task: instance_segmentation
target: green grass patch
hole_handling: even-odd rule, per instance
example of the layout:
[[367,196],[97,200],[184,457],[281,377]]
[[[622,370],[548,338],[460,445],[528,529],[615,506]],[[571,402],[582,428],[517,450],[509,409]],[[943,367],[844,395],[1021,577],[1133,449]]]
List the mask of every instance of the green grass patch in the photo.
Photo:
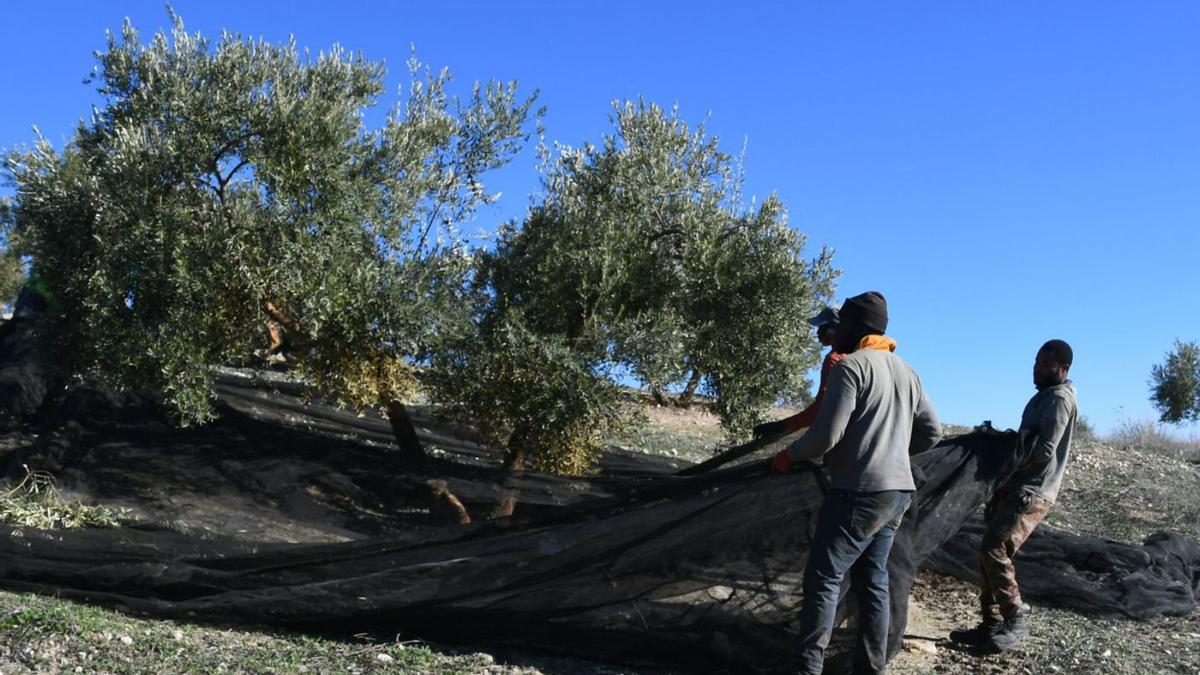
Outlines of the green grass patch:
[[487,654],[449,655],[418,641],[378,641],[365,636],[347,636],[341,639],[267,629],[217,627],[135,617],[107,609],[45,596],[0,593],[0,672],[215,673],[479,673],[494,664]]

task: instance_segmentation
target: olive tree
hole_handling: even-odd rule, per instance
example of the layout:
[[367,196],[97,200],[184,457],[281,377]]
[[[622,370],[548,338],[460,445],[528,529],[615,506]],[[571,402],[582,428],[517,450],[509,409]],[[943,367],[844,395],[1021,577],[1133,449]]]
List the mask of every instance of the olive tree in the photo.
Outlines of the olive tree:
[[1150,383],[1151,387],[1151,400],[1159,412],[1161,422],[1176,423],[1200,420],[1200,345],[1194,342],[1187,342],[1176,340],[1173,350],[1167,353],[1163,362],[1152,367]]
[[485,173],[506,163],[526,139],[533,99],[518,97],[515,83],[477,84],[468,101],[447,94],[448,76],[409,62],[410,82],[378,128],[367,127],[364,112],[381,101],[385,67],[337,47],[315,55],[292,44],[272,44],[225,32],[216,41],[186,31],[177,16],[172,27],[143,43],[128,21],[118,36],[111,33],[92,77],[104,102],[60,153],[41,137],[31,149],[10,154],[5,165],[15,188],[15,225],[45,280],[63,304],[57,338],[73,372],[123,386],[157,388],[184,423],[200,423],[213,416],[213,369],[246,353],[268,319],[284,327],[295,346],[295,366],[323,392],[348,405],[383,407],[404,450],[421,452],[401,403],[416,387],[414,364],[438,335],[467,321],[459,300],[471,259],[455,228],[492,197],[481,182]]
[[[480,301],[477,321],[483,344],[497,334],[493,326],[519,324],[523,339],[553,346],[554,359],[543,366],[576,373],[556,396],[544,395],[547,405],[611,386],[613,373],[624,373],[660,396],[670,388],[682,388],[685,399],[698,389],[715,397],[715,406],[731,436],[745,432],[774,401],[802,396],[808,385],[804,372],[816,362],[818,346],[803,321],[831,292],[834,272],[829,251],[822,250],[813,261],[802,257],[804,238],[788,227],[782,203],[774,195],[753,206],[741,199],[741,163],[719,149],[718,138],[685,123],[678,112],[640,101],[615,105],[614,130],[597,145],[561,149],[556,157],[545,156],[544,193],[523,220],[500,227],[494,247],[478,256],[475,284]],[[491,416],[516,439],[547,414],[544,406],[500,406],[497,397],[476,396],[478,390],[513,391],[528,387],[510,369],[494,367],[495,351],[487,358],[459,358],[443,394],[445,401],[480,417]],[[600,441],[594,433],[556,436],[555,447],[593,448]],[[600,419],[617,419],[621,396],[592,395],[592,405],[607,404],[614,414]],[[556,409],[555,415],[571,416],[570,407]]]

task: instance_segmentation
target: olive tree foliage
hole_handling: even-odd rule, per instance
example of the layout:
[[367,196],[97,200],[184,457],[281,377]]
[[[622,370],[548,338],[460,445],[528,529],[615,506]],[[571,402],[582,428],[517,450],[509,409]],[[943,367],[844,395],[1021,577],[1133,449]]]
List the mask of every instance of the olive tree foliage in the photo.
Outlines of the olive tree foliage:
[[0,303],[11,310],[14,306],[17,297],[25,278],[24,267],[20,256],[11,250],[5,250],[0,256]]
[[24,264],[18,242],[14,241],[11,208],[7,200],[0,198],[0,303],[10,310],[14,307],[16,298],[25,278]]
[[592,468],[606,439],[623,425],[634,421],[635,411],[620,388],[603,373],[604,364],[576,352],[563,336],[536,334],[517,309],[492,314],[490,306],[477,315],[477,330],[447,340],[438,352],[430,375],[432,396],[455,413],[477,423],[484,441],[506,449],[505,468],[518,472],[528,464],[541,471],[571,475],[587,474]]
[[216,41],[188,32],[173,14],[174,27],[143,43],[130,23],[101,50],[93,78],[104,101],[61,153],[40,137],[32,149],[7,156],[7,170],[16,188],[15,223],[47,284],[64,303],[58,338],[74,372],[124,386],[158,388],[184,423],[201,422],[213,416],[213,368],[243,356],[271,318],[289,331],[298,370],[340,402],[358,407],[383,405],[394,418],[415,386],[413,363],[436,336],[465,322],[460,295],[471,260],[455,227],[491,198],[480,181],[485,173],[507,162],[527,138],[533,98],[518,97],[515,83],[477,84],[468,101],[447,94],[448,72],[433,73],[410,61],[410,83],[379,128],[367,128],[363,114],[384,92],[384,66],[336,47],[315,56],[293,44],[272,44],[225,32]]
[[1200,345],[1194,342],[1187,342],[1176,340],[1173,350],[1167,353],[1163,362],[1152,367],[1150,383],[1151,387],[1151,400],[1160,413],[1160,421],[1169,423],[1194,422],[1200,420]]
[[774,197],[766,199],[756,211],[726,220],[703,246],[710,258],[700,261],[687,277],[688,287],[681,300],[693,337],[685,346],[691,382],[703,377],[703,391],[711,397],[716,411],[730,435],[740,435],[762,419],[762,414],[780,400],[794,403],[808,401],[810,384],[806,375],[819,361],[821,347],[806,320],[830,300],[836,275],[830,250],[822,249],[812,261],[801,258],[805,238],[787,226],[783,205]]
[[[475,282],[481,308],[477,313],[483,343],[519,332],[523,340],[553,347],[554,358],[543,361],[547,373],[559,369],[575,373],[569,390],[544,397],[547,402],[587,396],[589,404],[555,410],[565,421],[585,408],[601,426],[627,423],[610,374],[625,373],[657,393],[681,387],[685,398],[698,389],[711,396],[729,435],[742,435],[777,400],[803,397],[809,385],[804,373],[817,362],[819,347],[804,320],[830,296],[835,275],[827,249],[812,260],[803,259],[804,237],[788,227],[783,203],[773,195],[755,206],[743,203],[741,163],[719,149],[718,141],[701,126],[690,128],[677,111],[638,101],[615,105],[614,130],[598,144],[545,153],[544,194],[524,220],[500,227],[493,250],[478,255]],[[508,371],[491,367],[497,351],[488,358],[457,358],[445,397],[480,417],[495,415],[495,425],[520,437],[524,429],[546,418],[543,408],[500,405],[505,393],[523,386]],[[566,434],[555,441],[559,447],[595,447],[598,437]]]

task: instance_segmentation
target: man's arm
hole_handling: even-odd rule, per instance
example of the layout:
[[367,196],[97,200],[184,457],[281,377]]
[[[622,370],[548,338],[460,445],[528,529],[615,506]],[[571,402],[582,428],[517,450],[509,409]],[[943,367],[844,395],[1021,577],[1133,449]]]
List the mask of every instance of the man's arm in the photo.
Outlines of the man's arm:
[[824,360],[820,370],[818,390],[812,402],[803,410],[796,414],[777,421],[760,424],[754,427],[753,434],[756,438],[794,432],[813,425],[819,412],[827,387],[829,374],[832,369],[845,355],[831,350]]
[[936,445],[941,438],[942,434],[941,423],[934,408],[923,390],[914,412],[912,430],[910,441],[909,454],[914,455],[925,451]]
[[1048,462],[1053,458],[1058,446],[1070,423],[1070,405],[1067,399],[1061,396],[1054,396],[1040,416],[1037,428],[1038,439],[1034,446],[1030,461],[1036,464],[1040,464]]
[[823,455],[835,446],[843,437],[850,418],[856,406],[858,389],[858,377],[842,363],[831,369],[828,388],[815,422],[807,433],[789,445],[785,452],[794,461],[813,460]]
[[845,355],[831,351],[824,360],[820,373],[818,390],[812,402],[801,412],[782,420],[785,429],[789,432],[793,432],[803,428],[811,427],[817,419],[828,385],[829,375],[833,368]]

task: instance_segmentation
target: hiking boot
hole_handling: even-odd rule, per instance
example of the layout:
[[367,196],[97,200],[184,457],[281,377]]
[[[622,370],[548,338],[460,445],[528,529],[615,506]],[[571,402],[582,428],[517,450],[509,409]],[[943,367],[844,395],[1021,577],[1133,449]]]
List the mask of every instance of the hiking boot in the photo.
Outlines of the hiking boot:
[[1019,609],[1012,617],[1005,619],[1000,630],[994,634],[983,646],[987,651],[995,653],[1011,650],[1023,643],[1030,636],[1027,617],[1029,613]]
[[965,646],[980,647],[989,641],[1003,626],[1003,621],[991,618],[983,618],[978,625],[970,629],[957,629],[950,632],[949,637],[951,641]]

